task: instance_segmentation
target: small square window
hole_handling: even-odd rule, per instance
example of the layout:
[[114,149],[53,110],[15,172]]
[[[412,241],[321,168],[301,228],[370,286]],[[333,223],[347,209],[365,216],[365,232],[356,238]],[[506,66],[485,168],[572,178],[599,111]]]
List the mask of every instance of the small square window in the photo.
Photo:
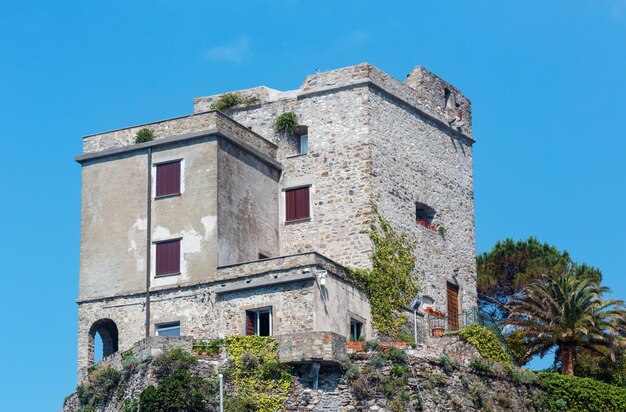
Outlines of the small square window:
[[263,308],[261,309],[250,310],[246,311],[246,335],[267,336],[272,336],[272,308]]
[[310,218],[310,198],[309,191],[310,187],[303,187],[301,188],[285,190],[285,197],[286,203],[285,207],[286,213],[286,222]]
[[156,165],[156,198],[160,197],[176,195],[180,194],[181,188],[181,161],[176,161]]
[[163,276],[176,274],[180,274],[180,249],[181,239],[175,239],[173,240],[164,241],[156,243],[156,276]]
[[355,319],[351,319],[350,326],[350,340],[355,342],[360,340],[362,336],[363,330],[363,323]]
[[156,325],[156,335],[159,336],[180,336],[180,322],[173,322],[171,323]]

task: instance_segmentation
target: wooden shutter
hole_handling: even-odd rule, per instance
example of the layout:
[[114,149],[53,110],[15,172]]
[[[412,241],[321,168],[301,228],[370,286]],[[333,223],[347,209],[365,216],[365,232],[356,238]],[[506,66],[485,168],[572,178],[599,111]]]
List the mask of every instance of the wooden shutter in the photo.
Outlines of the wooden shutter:
[[180,239],[170,241],[160,242],[156,244],[156,276],[174,274],[180,273]]
[[310,216],[310,206],[309,187],[302,187],[304,188],[293,189],[285,191],[286,203],[286,221],[290,221],[309,218]]
[[451,283],[447,283],[447,294],[448,316],[448,329],[454,330],[459,328],[459,302],[458,304],[459,296],[459,287]]
[[156,197],[179,194],[180,193],[181,165],[181,161],[179,161],[157,165],[156,182]]
[[250,336],[255,335],[255,328],[254,323],[255,325],[256,312],[254,311],[246,311],[246,335]]

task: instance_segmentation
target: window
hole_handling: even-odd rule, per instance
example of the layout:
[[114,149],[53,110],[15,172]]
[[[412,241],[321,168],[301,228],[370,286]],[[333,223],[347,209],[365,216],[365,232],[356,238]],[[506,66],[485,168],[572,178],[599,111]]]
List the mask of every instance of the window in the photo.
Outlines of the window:
[[310,218],[310,199],[309,192],[310,186],[301,188],[285,190],[286,208],[285,206],[286,214],[286,222]]
[[432,223],[436,213],[434,209],[422,203],[417,202],[416,205],[416,223],[429,229],[434,231],[436,229]]
[[176,195],[180,195],[181,181],[181,161],[175,161],[156,165],[156,198],[160,197]]
[[175,239],[173,240],[164,241],[156,243],[156,276],[160,276],[171,275],[180,273],[180,247],[181,239]]
[[308,134],[303,134],[299,136],[299,154],[307,154],[308,152]]
[[246,311],[246,335],[268,336],[272,335],[272,308],[263,308],[261,309],[250,310]]
[[258,256],[258,260],[260,260],[269,259],[270,257],[270,256],[263,253],[259,253]]
[[156,325],[156,335],[159,336],[180,336],[180,322],[173,322],[171,323]]
[[363,328],[363,323],[357,320],[353,319],[351,319],[350,328],[350,340],[355,342],[359,340],[362,336]]

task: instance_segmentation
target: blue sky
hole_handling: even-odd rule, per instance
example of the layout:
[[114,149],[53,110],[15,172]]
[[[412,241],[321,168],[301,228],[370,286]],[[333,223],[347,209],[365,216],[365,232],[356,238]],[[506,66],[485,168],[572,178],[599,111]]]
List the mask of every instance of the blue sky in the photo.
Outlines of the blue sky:
[[416,64],[424,66],[459,87],[472,100],[474,113],[476,234],[478,252],[489,250],[498,239],[534,236],[568,250],[575,259],[601,268],[607,283],[618,297],[626,298],[626,284],[623,279],[626,256],[625,124],[626,98],[626,0],[512,1],[507,0],[372,2],[308,2],[292,0],[224,2],[184,1],[5,1],[0,4],[0,118],[2,146],[1,171],[3,187],[0,208],[4,235],[0,239],[3,265],[0,310],[5,322],[0,337],[0,411],[56,411],[75,386],[77,308],[75,304],[79,259],[80,167],[72,159],[81,149],[81,135],[191,113],[193,97],[261,85],[285,90],[297,88],[307,74],[367,61],[402,80]]

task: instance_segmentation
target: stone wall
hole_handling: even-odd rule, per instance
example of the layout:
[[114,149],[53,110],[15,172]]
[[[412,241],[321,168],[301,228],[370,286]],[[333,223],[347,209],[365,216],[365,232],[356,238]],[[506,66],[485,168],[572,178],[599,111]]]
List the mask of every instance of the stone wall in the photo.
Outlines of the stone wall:
[[[454,132],[430,121],[407,105],[399,105],[387,95],[373,90],[370,96],[371,117],[370,122],[373,155],[372,188],[374,202],[378,205],[380,213],[397,229],[406,234],[415,245],[416,274],[422,287],[422,293],[434,299],[433,306],[442,312],[447,313],[446,282],[460,286],[460,311],[476,307],[476,282],[472,155],[471,141],[460,137]],[[425,203],[436,211],[432,229],[416,224],[416,202]]]
[[[330,293],[337,299],[346,301],[345,290],[349,283],[344,269],[318,254],[304,254],[218,268],[217,274],[221,281],[173,287],[155,287],[150,294],[150,335],[154,335],[155,325],[180,321],[180,335],[201,339],[206,339],[245,334],[245,310],[268,307],[272,307],[272,334],[276,336],[312,332],[329,332],[332,352],[337,351],[336,336],[315,320],[328,315],[318,304],[320,289],[318,274],[324,270],[333,281]],[[80,371],[93,363],[93,338],[90,333],[93,324],[103,319],[110,319],[116,325],[119,338],[119,352],[126,351],[145,336],[145,294],[79,301],[78,354]],[[369,316],[369,305],[364,297],[358,305],[349,307],[359,317]],[[345,337],[349,324],[348,312],[332,314],[340,322],[348,322],[340,332]],[[313,357],[327,349],[311,349]]]

